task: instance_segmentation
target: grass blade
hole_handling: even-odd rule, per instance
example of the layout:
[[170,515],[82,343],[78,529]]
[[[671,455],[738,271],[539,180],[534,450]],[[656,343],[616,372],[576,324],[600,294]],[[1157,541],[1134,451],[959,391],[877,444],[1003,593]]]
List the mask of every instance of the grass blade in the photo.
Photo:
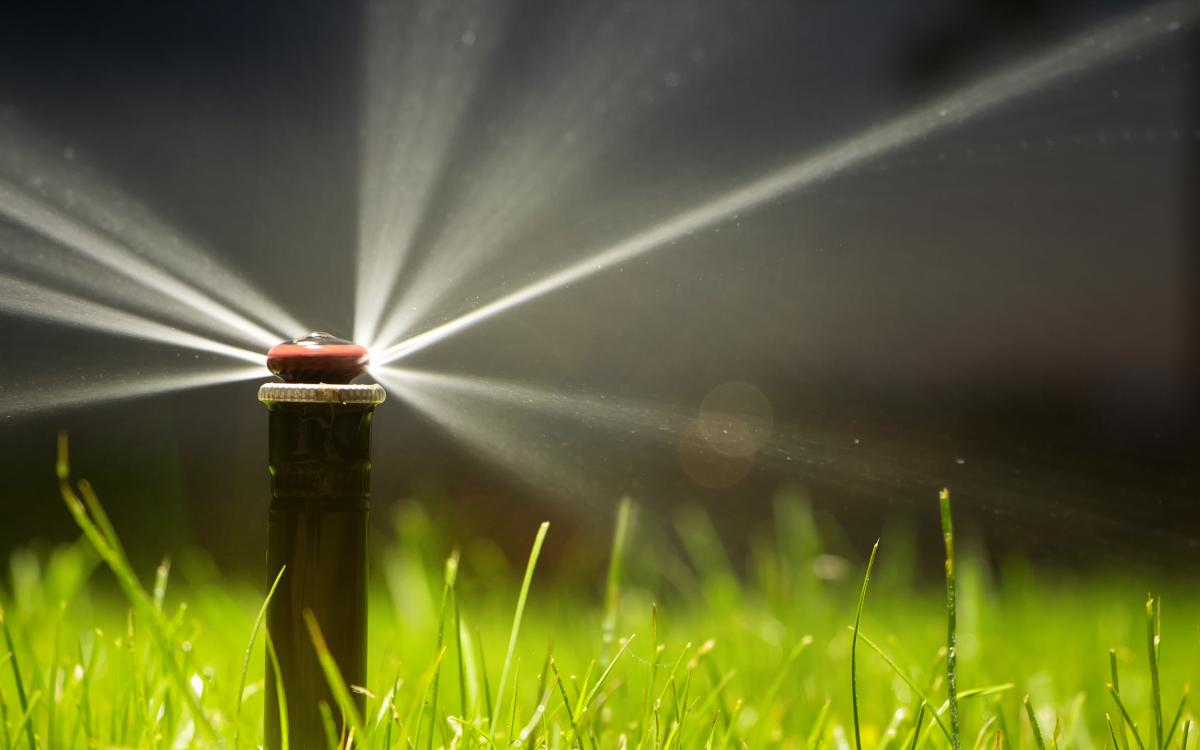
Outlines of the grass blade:
[[[1112,689],[1119,694],[1119,677],[1118,672],[1117,657],[1115,649],[1109,649],[1110,670]],[[1124,715],[1119,712],[1118,716],[1120,746],[1114,743],[1114,748],[1120,748],[1120,750],[1129,750],[1129,742],[1127,729]]]
[[1140,736],[1137,725],[1133,721],[1118,694],[1111,684],[1108,686],[1109,692],[1125,721],[1129,726],[1132,731],[1133,736],[1139,750],[1145,750],[1145,746]]
[[241,712],[247,676],[253,649],[259,632],[266,615],[269,604],[279,584],[287,566],[282,566],[270,587],[256,615],[245,652],[237,690],[235,695],[236,703],[234,749],[240,748]]
[[[275,679],[280,735],[280,750],[289,750],[290,736],[290,726],[287,707],[286,691],[280,665],[274,645],[269,631],[264,631],[264,643],[268,656],[268,660]],[[269,700],[269,695],[265,698]]]
[[543,522],[539,528],[533,544],[515,610],[503,667],[497,690],[495,703],[492,707],[489,726],[494,732],[499,717],[516,647],[528,595],[539,555],[549,528],[549,522]]
[[876,540],[871,552],[858,599],[851,648],[851,691],[854,737],[856,750],[862,750],[861,739],[857,690],[857,664],[856,653],[861,617],[871,573],[879,546],[879,540]]
[[321,701],[318,705],[325,737],[325,743],[327,750],[339,750],[341,746],[339,735],[330,707],[326,702]]
[[468,713],[466,655],[463,642],[463,628],[459,604],[458,590],[456,586],[452,592],[452,601],[454,613],[457,662],[459,677],[460,717],[465,720]]
[[1027,714],[1038,750],[1046,750],[1045,745],[1044,738],[1036,718],[1035,713],[1028,695],[1026,695],[1023,700],[1024,707]]
[[628,638],[624,639],[617,653],[613,656],[608,665],[603,671],[597,681],[588,692],[582,704],[584,709],[590,706],[609,677],[616,665],[635,637],[632,633]]
[[957,684],[957,644],[956,621],[956,578],[950,493],[948,489],[942,489],[939,494],[939,506],[945,550],[945,564],[947,615],[947,688],[950,718],[951,739],[953,750],[960,750],[961,746],[958,707]]
[[354,730],[355,735],[361,737],[364,733],[364,725],[361,716],[334,658],[327,645],[316,619],[311,610],[305,609],[303,615],[321,667],[334,698],[345,722]]
[[819,750],[823,742],[831,705],[830,701],[826,700],[818,714],[806,742],[806,746],[807,750]]
[[[29,714],[32,702],[27,696],[14,643],[9,625],[5,617],[3,607],[0,607],[0,628],[3,632],[6,647],[9,653],[6,658],[11,660],[12,672],[20,711],[25,715]],[[37,747],[32,724],[26,724],[24,728],[30,750],[33,750]],[[21,729],[15,733],[20,734]]]
[[23,732],[26,733],[30,743],[30,750],[37,750],[38,746],[34,735],[33,718],[34,711],[42,696],[41,690],[34,690],[29,697],[27,707],[23,710],[23,714],[20,720],[15,727],[15,734],[19,735]]
[[568,740],[568,744],[571,748],[577,745],[582,746],[575,715],[571,707],[571,703],[559,670],[555,660],[551,656],[550,665],[557,685],[567,714],[569,723],[571,730],[571,734]]
[[1112,720],[1110,715],[1106,711],[1105,717],[1111,740],[1114,748],[1121,748],[1115,731]]
[[1158,625],[1158,600],[1152,596],[1148,596],[1146,603],[1146,624],[1148,657],[1150,670],[1151,684],[1151,698],[1155,728],[1155,747],[1159,750],[1164,748],[1164,733],[1162,703],[1158,669],[1160,636]]
[[217,733],[203,709],[197,696],[175,658],[175,649],[168,632],[169,628],[163,612],[156,608],[134,573],[109,521],[94,493],[86,482],[80,481],[79,486],[82,501],[70,484],[66,435],[60,435],[57,468],[61,495],[70,513],[88,540],[113,573],[130,604],[145,617],[161,655],[161,660],[178,693],[183,696],[200,731],[213,743],[219,740]]
[[1190,685],[1185,685],[1183,691],[1178,707],[1170,724],[1165,738],[1163,744],[1165,748],[1169,747],[1176,731],[1179,727],[1186,706],[1188,694],[1190,690]]
[[[927,696],[907,672],[900,667],[893,659],[868,637],[860,632],[857,636],[882,658],[894,672],[913,692],[925,705],[931,706]],[[939,712],[931,712],[935,722],[945,736],[948,741],[952,741],[950,732],[940,717]]]
[[[490,717],[492,714],[492,696],[488,674],[483,643],[480,631],[476,627],[475,634],[475,639],[480,666],[479,670],[482,680],[482,688],[484,700],[485,716]],[[489,724],[489,730],[493,728]]]
[[621,584],[623,576],[625,547],[628,539],[632,513],[632,500],[628,497],[624,497],[619,504],[613,537],[605,590],[605,612],[601,630],[602,660],[607,659],[614,641],[618,625]]
[[[446,562],[445,566],[443,591],[438,623],[436,651],[442,653],[444,646],[444,635],[447,606],[455,586],[459,560],[458,551],[454,550]],[[437,710],[441,660],[439,659],[431,682],[430,713],[430,731],[427,743],[427,750],[432,750],[434,736],[438,725],[437,716]]]
[[921,733],[923,719],[927,706],[926,702],[922,701],[919,706],[917,716],[914,725],[913,738],[908,750],[916,750]]

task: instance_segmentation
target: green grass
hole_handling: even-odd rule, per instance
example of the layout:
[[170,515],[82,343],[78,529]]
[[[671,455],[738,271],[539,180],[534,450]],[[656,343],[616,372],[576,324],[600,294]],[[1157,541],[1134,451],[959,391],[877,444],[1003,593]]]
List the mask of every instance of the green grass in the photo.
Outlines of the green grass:
[[[911,538],[886,532],[868,558],[826,543],[802,495],[781,495],[771,533],[755,542],[744,561],[727,553],[708,518],[694,509],[678,518],[675,534],[633,521],[643,515],[627,502],[614,512],[612,558],[593,582],[552,569],[539,558],[549,527],[531,530],[531,553],[525,565],[511,569],[480,540],[460,539],[461,556],[412,504],[398,520],[393,538],[378,544],[371,600],[370,677],[366,686],[345,686],[332,659],[320,660],[348,725],[338,724],[336,706],[324,711],[327,742],[366,748],[710,748],[775,747],[814,750],[1020,749],[1195,750],[1197,742],[1186,686],[1200,672],[1199,587],[1106,573],[1083,578],[1038,574],[1020,561],[994,568],[951,532],[949,496],[939,502],[946,549],[916,551],[946,563],[946,589],[912,582]],[[83,532],[77,543],[42,554],[14,554],[0,594],[0,748],[258,747],[265,700],[264,675],[271,645],[261,627],[265,588],[223,579],[199,554],[183,550],[141,582],[91,487],[71,481],[64,457],[58,468],[66,507]],[[320,624],[307,623],[321,654]],[[354,692],[365,694],[365,712],[355,709]],[[1151,586],[1164,596],[1143,599]]]

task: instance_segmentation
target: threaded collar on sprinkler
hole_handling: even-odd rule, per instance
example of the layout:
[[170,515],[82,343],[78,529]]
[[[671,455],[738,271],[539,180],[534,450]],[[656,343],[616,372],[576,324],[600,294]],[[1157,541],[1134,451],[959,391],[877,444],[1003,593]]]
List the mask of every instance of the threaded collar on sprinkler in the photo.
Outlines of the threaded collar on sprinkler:
[[369,362],[369,353],[365,347],[323,332],[314,332],[304,336],[282,342],[270,349],[267,355],[267,365],[270,371],[285,382],[264,384],[259,390],[259,400],[266,402],[279,401],[313,403],[381,403],[385,397],[384,389],[377,384],[355,385],[350,382],[363,374]]

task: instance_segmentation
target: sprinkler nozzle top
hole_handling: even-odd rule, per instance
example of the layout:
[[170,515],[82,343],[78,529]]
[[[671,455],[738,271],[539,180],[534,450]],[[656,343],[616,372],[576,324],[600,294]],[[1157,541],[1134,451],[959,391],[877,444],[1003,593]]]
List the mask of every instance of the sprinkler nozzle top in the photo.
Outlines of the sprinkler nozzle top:
[[273,347],[267,354],[267,365],[271,372],[286,382],[293,383],[314,383],[347,384],[364,372],[369,362],[368,351],[363,347],[350,341],[338,338],[323,332],[314,332],[305,336],[283,342]]

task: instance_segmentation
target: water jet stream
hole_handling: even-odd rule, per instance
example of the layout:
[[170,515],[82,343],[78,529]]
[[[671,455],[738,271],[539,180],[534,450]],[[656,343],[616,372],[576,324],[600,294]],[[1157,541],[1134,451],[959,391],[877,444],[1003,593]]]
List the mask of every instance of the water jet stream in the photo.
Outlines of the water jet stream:
[[370,373],[378,378],[386,378],[406,391],[444,392],[458,401],[466,399],[496,403],[556,416],[568,417],[583,422],[589,426],[624,431],[644,431],[669,435],[681,433],[695,416],[695,409],[671,408],[645,400],[591,394],[587,392],[561,388],[552,388],[524,382],[386,366],[371,366]]
[[675,242],[775,200],[787,194],[831,178],[859,164],[982,115],[1003,104],[1039,90],[1066,77],[1112,59],[1126,51],[1193,22],[1200,13],[1200,3],[1174,0],[1146,8],[1084,33],[887,122],[825,148],[786,167],[675,216],[591,256],[465,314],[378,352],[375,364],[388,364],[439,342],[506,311]]
[[574,512],[585,510],[578,501],[596,501],[616,496],[602,488],[594,469],[578,451],[550,451],[543,448],[550,442],[541,434],[543,446],[531,438],[532,432],[527,426],[517,429],[512,418],[505,418],[495,411],[496,402],[477,398],[464,398],[454,391],[454,378],[383,368],[373,368],[370,373],[395,395],[479,456],[507,471],[531,490],[542,496],[571,497]]
[[169,392],[265,377],[269,375],[265,367],[245,367],[198,373],[194,372],[145,376],[138,373],[90,383],[73,381],[68,384],[41,382],[22,388],[20,392],[0,390],[0,418],[8,418],[33,412],[75,407],[110,401],[136,398]]
[[259,364],[266,364],[263,354],[223,343],[174,328],[168,325],[111,307],[45,288],[35,284],[0,274],[0,311],[51,322],[103,331],[117,335],[199,350]]
[[[626,0],[572,10],[546,34],[552,46],[530,71],[531,79],[521,87],[526,94],[509,101],[494,127],[499,136],[454,192],[452,220],[442,223],[428,239],[421,264],[415,266],[384,328],[361,340],[395,342],[413,330],[413,326],[473,270],[515,246],[521,229],[537,217],[553,214],[558,203],[588,183],[579,177],[653,109],[662,105],[682,83],[681,69],[693,76],[698,66],[694,50],[702,44],[708,59],[724,42],[707,38],[714,25],[706,12],[693,7],[666,10],[670,4]],[[662,82],[662,69],[670,70],[673,83]]]
[[400,17],[397,3],[371,2],[366,7],[367,52],[364,63],[365,101],[362,179],[360,189],[360,233],[353,337],[359,341],[374,341],[386,302],[405,262],[447,158],[448,147],[472,97],[480,72],[496,47],[501,4],[482,0],[445,4],[427,1],[417,5],[405,39],[398,32],[407,19]]
[[[478,454],[504,468],[538,495],[567,496],[603,506],[628,490],[628,476],[639,475],[650,462],[681,454],[703,412],[675,404],[590,393],[524,382],[375,365],[370,372],[406,402]],[[1127,535],[1136,517],[1095,510],[1092,503],[1097,481],[1050,462],[1035,468],[1023,466],[1020,470],[1003,458],[982,453],[964,462],[937,434],[868,424],[857,417],[840,425],[816,414],[811,426],[796,424],[777,429],[747,459],[762,469],[782,472],[791,480],[810,481],[868,498],[924,497],[951,480],[967,502],[1009,518],[1004,522],[1019,527],[1034,502],[1043,514],[1047,508],[1070,515],[1085,529],[1105,528],[1115,540]],[[666,451],[656,457],[638,447],[634,464],[614,479],[608,442],[599,460],[586,452],[586,435],[602,428],[632,440],[657,442]],[[575,435],[513,414],[532,411],[554,420],[574,420],[588,429],[577,443]],[[1123,493],[1132,500],[1145,490],[1119,481],[1105,485],[1106,491]],[[1187,543],[1177,532],[1163,532],[1162,542],[1171,545]],[[808,421],[793,414],[794,423]]]
[[105,234],[67,215],[58,209],[24,192],[7,181],[0,180],[0,214],[145,286],[163,293],[227,326],[247,341],[260,345],[272,345],[284,337],[266,329],[135,254]]
[[[0,172],[13,184],[82,225],[102,235],[121,248],[162,269],[166,273],[193,286],[227,306],[276,331],[292,332],[307,329],[293,316],[236,273],[217,262],[210,250],[181,235],[179,231],[135,198],[121,191],[104,175],[95,171],[73,148],[48,141],[40,130],[10,116],[0,118]],[[47,256],[71,252],[74,267],[68,273],[90,277],[96,261],[77,249],[55,245],[52,251],[35,252],[12,241],[21,266],[54,275],[67,271],[67,265]],[[109,301],[120,304],[130,298],[130,293],[103,276],[86,281]],[[166,305],[156,304],[155,317],[178,316],[185,311],[172,294]],[[223,335],[228,327],[211,318],[206,321],[217,335]],[[130,276],[108,264],[99,264],[126,278]]]

